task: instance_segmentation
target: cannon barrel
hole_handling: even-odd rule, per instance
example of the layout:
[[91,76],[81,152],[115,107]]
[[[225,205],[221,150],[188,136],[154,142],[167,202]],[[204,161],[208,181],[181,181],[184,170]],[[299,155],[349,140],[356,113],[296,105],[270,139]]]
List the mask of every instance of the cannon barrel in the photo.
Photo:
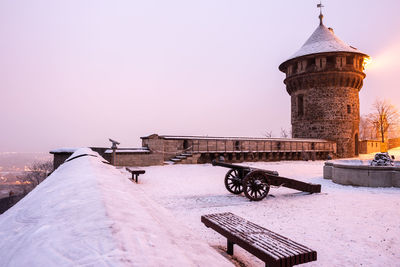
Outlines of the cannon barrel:
[[222,167],[229,168],[233,169],[250,170],[251,168],[247,166],[243,166],[239,165],[231,164],[223,162],[218,162],[220,161],[213,160],[212,163],[213,166],[218,166]]
[[212,162],[213,167],[214,166],[218,166],[232,169],[241,170],[245,171],[246,173],[255,170],[259,170],[263,171],[268,174],[277,176],[280,174],[276,171],[266,170],[262,169],[254,168],[247,166],[238,165],[234,164],[224,163],[226,162],[221,162],[214,160]]

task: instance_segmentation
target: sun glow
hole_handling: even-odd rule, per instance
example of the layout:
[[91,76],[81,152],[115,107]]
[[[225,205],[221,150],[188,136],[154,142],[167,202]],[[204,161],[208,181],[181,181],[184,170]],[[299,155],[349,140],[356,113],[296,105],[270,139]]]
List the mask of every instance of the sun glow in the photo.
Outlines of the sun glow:
[[400,41],[392,45],[387,47],[382,51],[375,56],[373,62],[371,62],[367,63],[369,72],[370,71],[387,71],[393,69],[399,68],[400,66]]
[[364,57],[363,64],[363,68],[366,69],[366,67],[372,63],[372,58],[370,57]]

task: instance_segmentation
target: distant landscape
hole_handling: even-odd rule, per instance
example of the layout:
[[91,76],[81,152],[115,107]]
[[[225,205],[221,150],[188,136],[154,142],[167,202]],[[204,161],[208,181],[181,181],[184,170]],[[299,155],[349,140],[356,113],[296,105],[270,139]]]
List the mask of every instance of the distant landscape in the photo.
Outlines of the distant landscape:
[[23,192],[24,188],[30,186],[24,183],[20,178],[25,176],[30,170],[32,164],[39,162],[44,162],[49,161],[53,158],[51,154],[42,152],[36,153],[7,152],[0,152],[0,199],[9,195],[10,190],[11,191],[16,194]]

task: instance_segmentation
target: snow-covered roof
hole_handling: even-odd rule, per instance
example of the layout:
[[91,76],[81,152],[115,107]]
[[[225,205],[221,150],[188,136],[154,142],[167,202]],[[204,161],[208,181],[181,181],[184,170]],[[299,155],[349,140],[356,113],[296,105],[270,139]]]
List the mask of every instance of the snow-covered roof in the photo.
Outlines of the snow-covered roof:
[[77,149],[78,151],[78,148],[64,147],[65,148],[60,148],[51,150],[50,153],[54,154],[55,153],[74,153]]
[[174,140],[220,140],[224,141],[225,140],[234,141],[238,140],[239,141],[271,141],[300,142],[304,141],[305,142],[331,142],[323,139],[291,138],[275,138],[253,137],[227,137],[207,136],[190,136],[168,135],[158,135],[154,134],[144,137],[140,137],[143,139],[151,138],[157,136],[161,139]]
[[[148,153],[151,151],[148,148],[144,147],[140,148],[120,148],[116,149],[116,153]],[[109,154],[113,152],[113,150],[112,149],[108,149],[103,153]]]
[[333,33],[333,30],[328,29],[324,24],[320,24],[308,39],[299,50],[286,60],[284,63],[292,59],[297,58],[303,56],[322,53],[337,52],[349,52],[362,54],[366,56],[368,55],[349,45],[344,42]]
[[104,159],[96,152],[89,148],[85,147],[77,149],[76,150],[76,151],[64,161],[67,162],[75,158],[83,156],[92,156],[100,158],[104,161]]

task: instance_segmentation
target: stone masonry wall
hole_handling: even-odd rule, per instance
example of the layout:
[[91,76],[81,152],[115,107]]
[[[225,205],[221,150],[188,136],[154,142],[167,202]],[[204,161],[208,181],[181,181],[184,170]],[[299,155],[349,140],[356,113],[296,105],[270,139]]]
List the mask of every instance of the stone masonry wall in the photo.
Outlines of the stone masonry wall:
[[117,153],[116,158],[115,165],[118,166],[147,166],[158,165],[162,165],[164,161],[163,155],[160,153]]
[[[295,138],[316,138],[329,140],[337,142],[337,157],[352,157],[358,154],[360,149],[358,141],[359,137],[359,90],[361,89],[365,75],[363,72],[363,55],[351,53],[339,52],[325,53],[327,54],[312,55],[296,58],[286,62],[279,68],[286,73],[287,77],[284,82],[287,90],[291,97],[291,110],[292,136]],[[322,66],[317,64],[322,58],[324,63]],[[299,62],[302,62],[302,68],[297,68]]]
[[[292,94],[292,134],[294,138],[317,138],[335,141],[338,143],[337,149],[339,155],[350,156],[355,155],[355,139],[358,134],[359,128],[359,94],[357,89],[353,88],[341,88],[329,87],[327,88],[312,88],[306,91],[300,90]],[[304,111],[302,115],[298,115],[298,108],[296,104],[296,100],[299,94],[303,95],[304,107]]]

